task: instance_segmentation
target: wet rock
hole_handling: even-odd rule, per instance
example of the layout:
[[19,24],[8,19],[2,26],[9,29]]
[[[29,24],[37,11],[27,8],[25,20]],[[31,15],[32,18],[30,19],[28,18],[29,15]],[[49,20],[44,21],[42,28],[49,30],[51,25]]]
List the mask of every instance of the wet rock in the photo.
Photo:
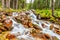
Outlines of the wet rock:
[[23,38],[22,38],[19,40],[27,40]]
[[2,33],[2,30],[0,28],[0,33]]
[[3,26],[3,23],[0,23],[0,26]]
[[30,22],[28,23],[30,28],[33,28],[33,24]]
[[2,17],[2,19],[6,18],[6,15],[2,15],[1,19]]
[[42,33],[41,30],[33,28],[30,30],[31,35],[32,34],[36,33],[37,34]]
[[14,40],[16,36],[13,34],[7,34],[6,38],[8,38],[10,40]]
[[4,28],[4,26],[0,26],[0,30],[5,31],[8,29]]
[[55,36],[54,37],[53,35],[52,40],[60,40]]
[[24,15],[20,14],[17,18],[16,16],[17,22],[19,19],[22,23],[23,24],[27,23],[29,22],[27,21],[31,19],[26,15]]
[[60,35],[60,30],[56,30],[56,33]]
[[36,40],[47,40],[45,36],[43,35],[45,34],[33,34],[34,37],[36,37]]
[[51,36],[48,34],[44,34],[47,40],[48,39],[49,40],[50,39],[51,40]]
[[32,28],[31,27],[30,32],[31,34],[36,33],[36,29]]
[[2,12],[1,11],[0,16],[4,14],[5,16],[6,12]]
[[25,28],[29,28],[28,25],[24,25]]
[[47,39],[39,38],[37,36],[36,40],[45,40]]
[[34,24],[33,25],[35,29],[39,29],[38,26],[39,25]]
[[18,16],[21,15],[26,15],[25,12],[21,11],[23,12],[20,12]]
[[13,13],[9,12],[5,15],[12,16],[12,14]]
[[0,22],[2,22],[2,19],[0,17]]
[[12,20],[9,19],[11,18],[6,18],[8,19],[4,20],[4,26],[9,29],[12,28]]
[[54,25],[50,25],[50,29],[51,31],[54,27]]
[[26,13],[25,11],[26,15],[27,15],[31,14],[27,11]]
[[37,19],[39,19],[40,21],[41,17],[40,14],[37,14]]
[[42,30],[41,27],[40,29],[38,25],[34,24],[33,25],[34,28],[39,30],[42,31]]
[[46,26],[46,25],[42,23],[42,27],[45,28]]
[[54,32],[60,35],[60,29],[58,28],[54,28]]

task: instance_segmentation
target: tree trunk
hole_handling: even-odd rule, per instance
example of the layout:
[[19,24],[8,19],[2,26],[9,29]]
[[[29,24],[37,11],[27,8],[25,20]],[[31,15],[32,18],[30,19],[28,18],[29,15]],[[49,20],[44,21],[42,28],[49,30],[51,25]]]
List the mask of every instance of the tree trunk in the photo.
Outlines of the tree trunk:
[[46,8],[49,8],[49,5],[48,0],[46,0]]
[[18,0],[16,0],[16,9],[18,9]]
[[38,9],[40,9],[40,0],[38,0],[38,4],[36,5],[38,5]]
[[50,9],[52,5],[52,0],[50,0]]
[[58,5],[60,9],[60,0],[58,0]]
[[6,7],[9,8],[10,8],[10,0],[6,0]]
[[54,14],[54,8],[55,0],[52,0],[52,16],[55,17]]
[[5,8],[5,4],[4,0],[2,0],[2,8],[4,9]]
[[9,9],[10,7],[10,1],[12,0],[9,0]]
[[13,0],[13,10],[15,7],[14,8],[15,5],[15,1]]

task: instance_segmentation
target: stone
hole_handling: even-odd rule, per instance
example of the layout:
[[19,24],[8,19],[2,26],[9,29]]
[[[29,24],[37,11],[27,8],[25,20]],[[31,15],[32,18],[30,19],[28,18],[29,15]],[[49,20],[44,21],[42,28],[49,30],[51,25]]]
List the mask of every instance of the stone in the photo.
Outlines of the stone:
[[6,16],[7,15],[2,15],[1,19],[2,18],[3,20]]
[[54,37],[53,35],[52,40],[60,40],[55,36]]
[[54,32],[60,35],[60,29],[58,28],[54,28]]
[[60,30],[56,30],[56,33],[60,35]]
[[3,26],[3,23],[0,23],[0,26]]
[[7,28],[11,28],[12,26],[12,20],[9,19],[11,18],[8,18],[4,20],[4,26]]
[[36,40],[45,40],[47,39],[39,38],[37,36]]
[[14,39],[16,36],[13,34],[7,34],[6,38],[10,39]]
[[42,23],[42,27],[45,28],[46,26],[46,25]]
[[30,22],[29,23],[29,27],[32,28],[33,28],[33,24]]
[[50,26],[50,30],[52,30],[54,27],[55,26],[51,24]]
[[46,36],[46,39],[50,40],[49,39],[51,40],[51,36],[48,34],[44,34],[45,38]]
[[4,31],[8,30],[2,26],[0,26],[0,30]]
[[28,25],[24,25],[25,28],[28,28]]
[[2,19],[0,17],[0,22],[2,22]]
[[2,30],[0,28],[0,33],[2,33]]
[[40,14],[37,14],[37,19],[39,19],[40,21],[41,17]]

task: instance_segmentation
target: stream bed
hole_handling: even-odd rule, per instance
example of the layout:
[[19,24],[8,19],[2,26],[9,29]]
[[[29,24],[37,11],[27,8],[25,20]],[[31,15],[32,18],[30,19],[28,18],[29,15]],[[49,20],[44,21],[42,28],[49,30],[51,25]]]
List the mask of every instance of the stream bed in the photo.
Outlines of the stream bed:
[[[22,23],[18,23],[14,17],[17,17],[19,14],[15,12],[13,12],[12,16],[9,16],[7,18],[10,18],[12,20],[13,24],[12,24],[13,29],[10,31],[10,34],[14,34],[18,40],[43,40],[43,39],[37,39],[35,37],[33,37],[30,32],[32,28],[25,28],[25,26]],[[28,12],[27,14],[29,15],[27,17],[30,17],[32,24],[37,25],[37,28],[42,29],[42,31],[41,31],[43,34],[49,34],[50,36],[54,36],[58,38],[58,40],[60,40],[60,35],[54,32],[54,28],[52,30],[50,30],[50,27],[51,25],[54,25],[54,27],[59,28],[60,26],[52,23],[48,21],[38,20],[36,15],[31,10],[27,11]],[[27,15],[24,12],[21,15]],[[54,40],[51,37],[50,40]],[[26,18],[27,19],[27,18]],[[44,40],[45,40],[45,39]]]

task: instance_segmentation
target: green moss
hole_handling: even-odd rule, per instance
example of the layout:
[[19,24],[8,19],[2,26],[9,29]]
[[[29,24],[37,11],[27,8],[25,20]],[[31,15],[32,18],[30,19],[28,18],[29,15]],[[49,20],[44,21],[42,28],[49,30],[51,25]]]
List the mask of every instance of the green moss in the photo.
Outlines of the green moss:
[[[56,10],[54,11],[54,15],[55,17],[52,16],[52,11],[50,10],[36,10],[36,12],[38,15],[39,13],[41,17],[44,18],[50,18],[46,20],[48,20],[57,24],[60,24],[60,22],[58,18],[60,18],[60,10]],[[58,20],[57,21],[57,19],[58,19]]]

